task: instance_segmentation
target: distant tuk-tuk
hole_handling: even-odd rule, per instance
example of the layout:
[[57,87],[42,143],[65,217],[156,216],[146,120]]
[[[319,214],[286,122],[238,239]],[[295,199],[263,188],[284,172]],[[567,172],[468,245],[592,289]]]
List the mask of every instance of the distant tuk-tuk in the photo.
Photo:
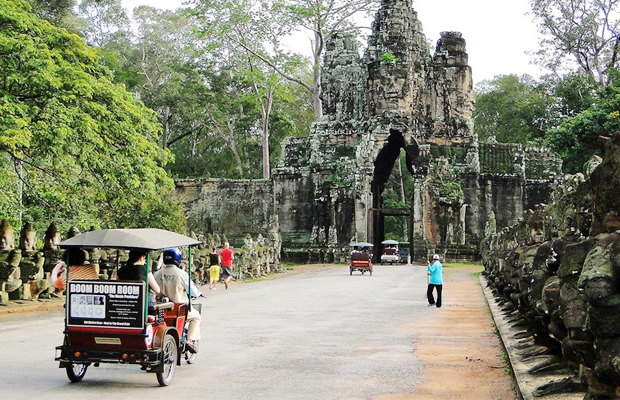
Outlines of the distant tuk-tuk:
[[[136,281],[102,279],[79,273],[80,268],[89,266],[72,266],[69,255],[66,260],[66,295],[64,341],[62,346],[57,346],[55,360],[60,362],[59,368],[65,368],[69,379],[73,382],[81,381],[89,366],[99,367],[100,363],[131,364],[139,365],[147,372],[155,373],[160,386],[168,386],[173,378],[176,366],[181,364],[182,355],[189,364],[196,359],[198,344],[189,347],[186,342],[185,326],[187,313],[193,307],[200,312],[200,304],[191,305],[191,293],[189,303],[174,303],[161,298],[149,308],[148,295],[148,276],[151,265],[151,252],[176,247],[189,247],[189,265],[193,265],[191,247],[201,243],[197,240],[169,231],[158,229],[107,229],[87,232],[61,242],[58,246],[65,249],[94,249],[141,250],[147,252],[144,280]],[[116,269],[120,263],[117,251]],[[189,277],[191,282],[191,268],[188,268]]]
[[399,251],[398,249],[399,257],[399,263],[406,264],[410,262],[410,249],[409,251],[410,242],[399,242]]
[[394,240],[385,240],[380,243],[384,246],[382,254],[380,258],[381,264],[395,264],[399,262],[398,242]]
[[350,246],[353,247],[353,251],[351,253],[351,260],[349,268],[350,270],[350,275],[352,275],[353,271],[359,271],[363,274],[368,271],[372,277],[373,267],[371,260],[372,260],[372,255],[371,250],[374,244],[363,242],[359,242],[355,243],[351,243]]

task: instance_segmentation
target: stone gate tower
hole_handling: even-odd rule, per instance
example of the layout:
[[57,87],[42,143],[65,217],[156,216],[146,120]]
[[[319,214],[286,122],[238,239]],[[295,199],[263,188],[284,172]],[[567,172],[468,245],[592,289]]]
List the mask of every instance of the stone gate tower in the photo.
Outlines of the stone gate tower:
[[322,76],[323,119],[314,124],[309,137],[287,139],[279,166],[274,172],[274,203],[284,237],[291,243],[310,243],[321,247],[340,246],[356,239],[379,243],[383,238],[383,217],[391,212],[383,207],[381,196],[386,182],[401,150],[405,151],[408,171],[414,178],[415,188],[409,211],[414,252],[420,257],[431,249],[462,258],[476,257],[478,240],[483,234],[485,223],[493,212],[500,227],[514,223],[526,208],[546,199],[550,191],[550,185],[560,169],[559,160],[539,150],[515,145],[486,143],[480,144],[473,130],[473,85],[465,41],[459,32],[443,32],[432,56],[416,12],[412,9],[411,0],[383,0],[375,19],[365,54],[360,58],[354,37],[344,34],[335,35],[327,44]]

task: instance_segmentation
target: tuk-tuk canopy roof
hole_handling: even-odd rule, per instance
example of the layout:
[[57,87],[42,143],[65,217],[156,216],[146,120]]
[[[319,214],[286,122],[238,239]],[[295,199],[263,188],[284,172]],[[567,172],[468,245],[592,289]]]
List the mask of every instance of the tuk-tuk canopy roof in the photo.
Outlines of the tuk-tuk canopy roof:
[[388,245],[398,245],[399,243],[398,241],[394,240],[385,240],[381,242],[381,244]]
[[350,243],[350,246],[353,247],[373,247],[374,245],[370,243],[364,242],[357,242],[353,243]]
[[108,229],[85,232],[74,237],[63,241],[57,245],[61,248],[111,248],[153,250],[158,250],[176,247],[181,247],[197,245],[201,242],[186,236],[173,232],[165,230],[152,228],[140,228],[136,229]]

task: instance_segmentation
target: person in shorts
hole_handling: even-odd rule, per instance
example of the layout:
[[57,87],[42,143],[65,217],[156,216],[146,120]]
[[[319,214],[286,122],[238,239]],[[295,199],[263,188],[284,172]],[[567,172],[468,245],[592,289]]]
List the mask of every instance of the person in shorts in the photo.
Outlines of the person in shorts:
[[219,260],[219,256],[216,250],[216,247],[212,247],[211,252],[209,255],[209,266],[208,273],[209,289],[216,290],[215,285],[219,278],[220,273]]
[[234,276],[232,270],[232,264],[234,259],[234,255],[233,251],[230,247],[228,242],[224,243],[224,248],[221,252],[219,256],[220,263],[222,267],[222,276],[224,279],[225,288],[228,289],[228,283]]

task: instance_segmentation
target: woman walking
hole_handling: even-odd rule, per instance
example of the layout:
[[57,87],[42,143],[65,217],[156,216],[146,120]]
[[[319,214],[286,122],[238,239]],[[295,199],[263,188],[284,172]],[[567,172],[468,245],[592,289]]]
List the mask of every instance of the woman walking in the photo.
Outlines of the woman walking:
[[211,252],[209,255],[209,267],[208,271],[209,289],[216,290],[215,285],[219,278],[220,273],[219,260],[219,256],[217,252],[215,245],[211,250]]
[[[427,295],[429,306],[437,305],[436,307],[440,308],[442,304],[442,286],[443,282],[442,273],[442,265],[439,260],[440,260],[440,256],[436,253],[433,257],[434,262],[431,266],[427,258],[427,266],[428,272],[430,276],[429,282],[427,290]],[[436,289],[437,293],[437,300],[434,299],[433,294],[433,289]]]

